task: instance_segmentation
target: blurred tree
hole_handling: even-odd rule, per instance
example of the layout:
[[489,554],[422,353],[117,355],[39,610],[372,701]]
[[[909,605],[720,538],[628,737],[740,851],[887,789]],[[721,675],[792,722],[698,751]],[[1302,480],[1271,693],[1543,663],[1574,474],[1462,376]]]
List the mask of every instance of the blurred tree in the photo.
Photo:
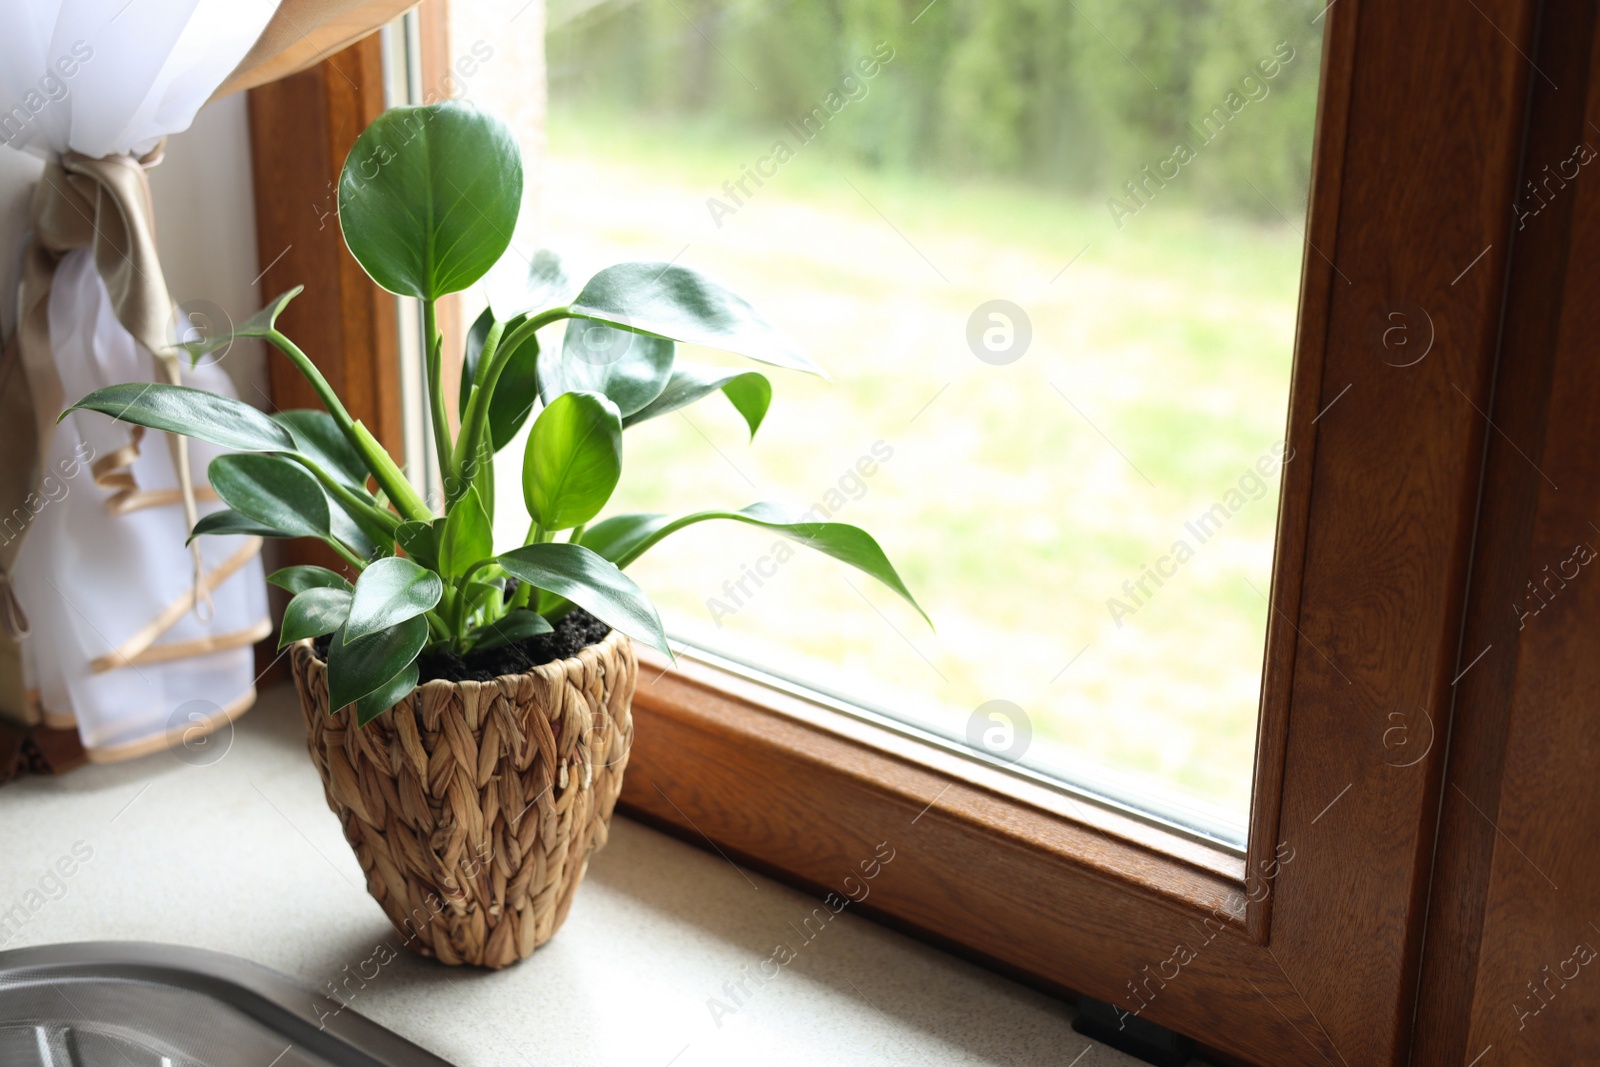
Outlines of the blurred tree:
[[828,150],[880,168],[938,168],[954,176],[1005,175],[1097,197],[1121,195],[1123,183],[1171,158],[1180,144],[1196,152],[1185,179],[1160,195],[1202,201],[1212,208],[1268,219],[1304,212],[1321,52],[1318,0],[935,0],[742,0],[578,0],[578,13],[563,23],[554,3],[549,45],[552,107],[622,109],[660,121],[693,121],[702,129],[776,134],[821,103],[883,41],[895,58],[865,88],[867,101],[829,128]]

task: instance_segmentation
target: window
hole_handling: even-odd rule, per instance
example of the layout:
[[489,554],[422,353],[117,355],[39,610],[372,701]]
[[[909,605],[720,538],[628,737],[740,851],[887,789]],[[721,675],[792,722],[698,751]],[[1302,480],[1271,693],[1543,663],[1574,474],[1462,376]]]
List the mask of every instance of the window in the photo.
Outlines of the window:
[[[936,633],[895,597],[836,564],[744,527],[699,526],[633,565],[677,637],[696,649],[785,680],[1239,848],[1246,836],[1281,469],[1321,46],[1320,3],[1255,0],[1212,8],[1090,3],[1048,12],[1030,4],[945,1],[910,19],[879,0],[817,5],[647,2],[552,9],[545,40],[548,113],[525,104],[541,97],[546,73],[506,42],[498,8],[457,4],[451,19],[456,49],[477,67],[463,95],[514,118],[525,146],[546,145],[520,230],[525,255],[544,244],[565,255],[579,280],[610,261],[671,260],[726,278],[832,373],[831,383],[777,371],[773,408],[751,447],[731,405],[704,403],[631,432],[629,468],[615,511],[682,511],[772,499],[876,533],[934,619]],[[527,526],[512,500],[499,519],[510,540]],[[684,352],[690,361],[731,362],[708,352]]]
[[[1580,1062],[1600,1056],[1576,986],[1521,1028],[1511,1005],[1544,964],[1567,960],[1593,906],[1594,850],[1573,846],[1600,815],[1586,743],[1595,659],[1582,641],[1600,607],[1577,583],[1528,625],[1508,608],[1545,564],[1566,559],[1596,507],[1588,310],[1598,306],[1591,198],[1581,178],[1543,186],[1537,213],[1515,194],[1587,140],[1595,11],[1515,0],[1380,5],[1341,0],[1320,11],[1293,9],[1324,37],[1288,400],[1274,399],[1294,458],[1283,466],[1271,576],[1245,849],[1148,815],[1160,801],[1139,781],[1131,805],[1104,804],[798,688],[705,660],[651,661],[633,707],[639,727],[622,797],[625,811],[810,888],[826,890],[883,840],[899,854],[862,909],[1054,991],[1076,991],[1194,1037],[1239,1063],[1297,1064]],[[276,292],[321,271],[338,285],[310,289],[290,311],[364,343],[317,345],[329,367],[373,392],[358,412],[398,439],[397,398],[381,384],[391,360],[370,288],[341,269],[304,205],[317,199],[377,96],[376,47],[257,94],[251,105],[257,145],[297,144],[292,172],[257,175],[258,217],[287,254],[263,283]],[[420,62],[429,86],[451,77],[485,93],[497,70],[539,65],[539,5],[516,0],[499,17],[536,23],[483,37],[495,55],[461,71],[475,41],[457,5],[455,41],[445,41],[439,4],[423,5]],[[935,261],[919,215],[886,196],[846,159],[837,167]],[[551,39],[618,18],[608,5],[550,6]],[[805,440],[806,455],[783,449],[777,422],[757,446],[809,472],[835,442]],[[822,386],[787,381],[774,415],[830,402]],[[647,238],[599,218],[571,223],[584,236],[624,245]],[[849,505],[896,549],[871,507],[890,496],[886,480]],[[1198,186],[1162,188],[1123,230],[1146,219]],[[552,174],[559,173],[562,87],[552,77]],[[775,184],[725,218],[725,231],[758,217]],[[932,165],[900,195],[910,205],[944,180]],[[659,159],[662,189],[676,188],[680,143]],[[755,455],[726,446],[714,406],[700,427],[738,461]],[[1138,62],[1099,7],[1074,5],[1088,16]],[[1195,258],[1211,266],[1235,247],[1202,239]],[[908,26],[923,5],[883,5],[881,16]],[[639,50],[634,80],[668,51]],[[1137,462],[1147,444],[1132,434],[1117,443]],[[995,371],[1023,376],[1033,352]],[[528,95],[513,102],[537,115],[544,101]],[[703,30],[708,10],[679,3]],[[1059,281],[1097,260],[1093,247]],[[871,313],[894,322],[893,299]]]

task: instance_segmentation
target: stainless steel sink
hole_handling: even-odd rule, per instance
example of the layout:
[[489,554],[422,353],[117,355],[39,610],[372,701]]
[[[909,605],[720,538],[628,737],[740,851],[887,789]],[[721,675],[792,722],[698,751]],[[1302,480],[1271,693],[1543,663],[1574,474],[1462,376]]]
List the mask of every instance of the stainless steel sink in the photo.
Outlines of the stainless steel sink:
[[448,1067],[452,1065],[321,994],[311,991],[263,967],[225,954],[178,946],[132,942],[84,942],[0,952],[0,1067]]

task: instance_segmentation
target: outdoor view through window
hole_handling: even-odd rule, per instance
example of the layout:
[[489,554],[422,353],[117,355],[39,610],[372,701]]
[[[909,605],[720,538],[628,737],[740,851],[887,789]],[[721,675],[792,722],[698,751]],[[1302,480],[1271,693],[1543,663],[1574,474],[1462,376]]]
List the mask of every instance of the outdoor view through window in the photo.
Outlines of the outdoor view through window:
[[[530,158],[530,186],[516,247],[559,251],[577,280],[616,260],[674,261],[725,281],[829,370],[832,381],[774,369],[772,410],[752,443],[736,409],[717,396],[629,431],[626,474],[609,511],[687,511],[775,500],[871,531],[937,626],[856,571],[745,525],[705,523],[667,540],[631,567],[678,638],[1052,776],[1147,803],[1242,842],[1248,808],[1274,541],[1286,418],[1321,50],[1322,4],[1301,0],[785,0],[499,0],[452,4],[452,93],[508,117]],[[520,541],[528,524],[515,497],[500,501],[499,534]],[[694,350],[695,362],[738,365],[736,358]],[[519,443],[501,461],[522,463]]]

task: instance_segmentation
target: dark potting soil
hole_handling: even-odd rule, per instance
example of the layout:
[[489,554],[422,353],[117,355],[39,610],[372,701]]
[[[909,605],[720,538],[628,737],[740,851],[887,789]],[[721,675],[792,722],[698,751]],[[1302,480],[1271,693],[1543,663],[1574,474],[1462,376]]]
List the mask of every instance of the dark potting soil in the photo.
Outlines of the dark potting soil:
[[[418,660],[420,684],[433,680],[458,681],[464,680],[487,681],[499,676],[520,674],[540,665],[573,656],[582,648],[602,641],[612,628],[581,609],[575,609],[554,623],[552,632],[490,650],[476,650],[463,657],[445,650],[426,651]],[[326,663],[331,634],[315,639],[314,651]]]

